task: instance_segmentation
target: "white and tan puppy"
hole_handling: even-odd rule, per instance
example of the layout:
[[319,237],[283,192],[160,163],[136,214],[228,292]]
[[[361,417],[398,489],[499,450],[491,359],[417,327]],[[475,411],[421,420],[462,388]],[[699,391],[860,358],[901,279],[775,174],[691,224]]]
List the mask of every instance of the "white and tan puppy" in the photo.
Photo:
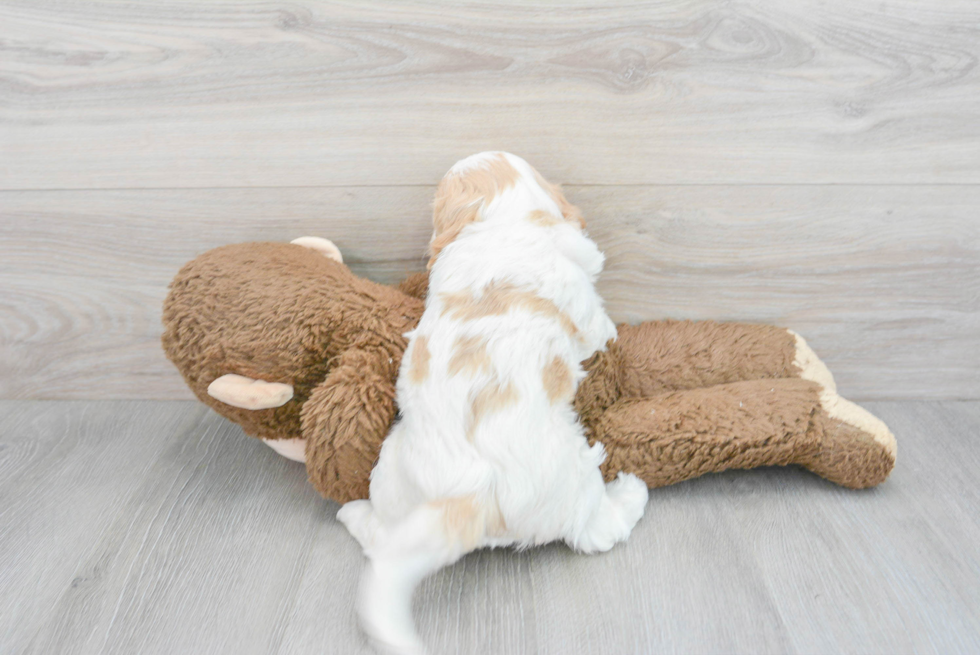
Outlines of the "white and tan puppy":
[[411,619],[411,595],[422,578],[480,547],[511,545],[521,547],[561,540],[583,553],[603,551],[626,539],[644,511],[648,495],[644,482],[629,474],[605,485],[598,468],[605,455],[600,443],[590,448],[571,402],[583,373],[580,363],[617,335],[594,285],[605,258],[584,232],[579,213],[525,161],[511,154],[481,153],[458,162],[441,181],[435,202],[430,283],[424,314],[410,338],[396,385],[401,416],[387,437],[371,477],[370,500],[348,503],[337,513],[370,559],[362,584],[358,610],[365,630],[383,647],[400,652],[422,651]]

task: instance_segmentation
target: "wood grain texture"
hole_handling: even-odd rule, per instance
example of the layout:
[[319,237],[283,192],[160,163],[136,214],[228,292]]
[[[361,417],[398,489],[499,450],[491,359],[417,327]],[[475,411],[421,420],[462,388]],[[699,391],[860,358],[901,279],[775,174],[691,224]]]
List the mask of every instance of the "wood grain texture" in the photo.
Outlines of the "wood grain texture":
[[[966,653],[980,650],[980,492],[975,473],[980,463],[975,436],[980,427],[979,402],[874,402],[867,406],[891,425],[899,441],[899,459],[890,480],[870,491],[846,491],[797,468],[731,471],[652,491],[647,513],[627,543],[602,556],[582,556],[556,545],[520,552],[479,551],[426,580],[416,597],[416,617],[425,641],[438,653],[867,653]],[[335,516],[337,506],[314,495],[301,466],[287,461],[196,403],[149,401],[0,401],[0,653],[370,653],[354,622],[353,601],[363,557]]]
[[[567,187],[568,197],[582,207],[592,234],[609,257],[599,286],[614,320],[635,322],[660,318],[735,320],[783,325],[801,332],[834,371],[844,395],[855,398],[980,398],[980,223],[976,219],[980,186],[833,186],[775,186]],[[0,192],[0,305],[0,398],[190,398],[190,394],[159,348],[160,308],[170,280],[183,263],[211,247],[246,240],[286,241],[307,234],[333,238],[356,273],[390,284],[423,267],[429,229],[430,187],[352,187],[309,189],[145,190],[36,192]]]
[[390,283],[423,266],[433,185],[457,158],[488,148],[523,154],[580,205],[609,261],[599,287],[617,321],[670,317],[771,322],[801,331],[831,368],[848,398],[905,398],[868,404],[897,434],[900,458],[889,481],[874,490],[849,492],[796,468],[732,471],[657,490],[631,541],[603,556],[583,557],[556,545],[522,552],[480,550],[424,582],[416,599],[417,623],[435,653],[964,653],[980,651],[979,402],[913,402],[909,399],[980,398],[980,66],[980,4],[968,0],[800,1],[672,0],[611,5],[591,2],[257,2],[6,0],[0,14],[0,653],[369,653],[352,611],[363,556],[302,470],[195,402],[122,400],[91,402],[22,399],[190,398],[159,347],[159,308],[176,269],[200,252],[225,243],[319,235],[335,240],[355,273]]
[[[269,606],[278,606],[304,558],[303,545],[313,538],[321,501],[307,484],[303,472],[274,456],[266,469],[250,469],[248,460],[269,450],[193,403],[122,404],[59,404],[3,405],[2,444],[34,443],[35,458],[18,466],[22,474],[3,480],[2,573],[0,580],[0,652],[30,653],[162,652],[165,644],[169,652],[258,652],[256,638],[270,644],[278,616]],[[224,598],[223,581],[241,583],[237,599]],[[213,630],[212,625],[236,625],[233,633]]]
[[505,149],[524,155],[554,181],[578,184],[753,183],[980,183],[980,123],[975,118],[980,89],[980,6],[970,0],[888,0],[871,5],[840,0],[783,3],[674,0],[613,5],[578,2],[560,8],[552,3],[229,2],[205,5],[188,0],[145,3],[94,1],[75,3],[8,0],[0,8],[4,33],[0,54],[0,189],[21,189],[433,184],[457,158],[485,149]]

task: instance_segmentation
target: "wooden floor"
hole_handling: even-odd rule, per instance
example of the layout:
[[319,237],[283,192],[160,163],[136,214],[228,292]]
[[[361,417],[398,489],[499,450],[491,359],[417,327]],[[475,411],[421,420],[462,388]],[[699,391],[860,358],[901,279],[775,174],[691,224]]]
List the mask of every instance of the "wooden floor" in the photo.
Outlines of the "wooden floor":
[[[557,545],[517,553],[509,550],[477,552],[425,582],[415,602],[420,629],[435,653],[975,653],[980,651],[980,459],[975,443],[980,427],[980,402],[877,402],[867,405],[891,425],[899,441],[899,461],[890,479],[877,489],[860,492],[841,489],[799,469],[733,471],[654,491],[646,515],[627,543],[601,556],[579,556]],[[306,481],[303,466],[286,461],[197,403],[182,401],[2,401],[0,413],[0,653],[368,653],[351,608],[363,556],[335,517],[337,505],[319,498]]]
[[796,0],[642,0],[612,3],[589,0],[288,0],[153,0],[0,0],[0,653],[366,653],[351,610],[362,555],[297,465],[284,460],[197,404],[159,347],[161,303],[179,266],[205,250],[231,242],[321,236],[336,240],[353,272],[389,284],[424,266],[434,186],[455,160],[481,150],[504,149],[523,155],[580,206],[608,262],[598,286],[617,322],[679,317],[779,324],[802,333],[833,371],[844,396],[861,401],[888,421],[899,439],[899,463],[888,483],[866,493],[842,490],[798,469],[731,472],[653,492],[647,516],[627,544],[601,557],[576,556],[563,547],[476,553],[424,583],[416,604],[421,629],[436,653],[980,653],[980,161],[980,4],[975,0]]

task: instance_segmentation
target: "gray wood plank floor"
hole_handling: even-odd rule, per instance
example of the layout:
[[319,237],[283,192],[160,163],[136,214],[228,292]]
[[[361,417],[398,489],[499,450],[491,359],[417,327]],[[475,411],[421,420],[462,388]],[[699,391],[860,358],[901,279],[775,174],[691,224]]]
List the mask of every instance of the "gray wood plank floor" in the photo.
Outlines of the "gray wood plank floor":
[[[652,492],[648,513],[627,543],[602,556],[579,556],[558,545],[522,552],[481,550],[424,582],[415,602],[420,629],[435,653],[964,653],[980,651],[980,452],[976,449],[980,402],[941,402],[874,402],[867,405],[890,424],[900,441],[899,463],[890,479],[879,488],[858,492],[838,488],[800,469],[767,469],[716,475]],[[355,624],[352,605],[362,558],[355,543],[335,520],[336,505],[318,497],[306,482],[303,466],[286,461],[193,401],[0,401],[0,653],[368,653]]]

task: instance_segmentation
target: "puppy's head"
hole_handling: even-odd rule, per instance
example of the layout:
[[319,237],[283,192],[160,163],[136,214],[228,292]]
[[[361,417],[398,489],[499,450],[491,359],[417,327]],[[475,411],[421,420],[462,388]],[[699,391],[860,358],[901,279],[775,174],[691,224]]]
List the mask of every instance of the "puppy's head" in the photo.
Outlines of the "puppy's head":
[[564,220],[583,228],[585,224],[577,207],[568,202],[557,184],[548,183],[541,175],[521,158],[502,152],[486,152],[473,155],[456,163],[441,180],[435,196],[433,214],[433,232],[429,248],[430,259],[428,265],[430,270],[439,253],[454,240],[467,225],[481,219],[481,212],[499,195],[519,183],[536,185],[556,204]]

